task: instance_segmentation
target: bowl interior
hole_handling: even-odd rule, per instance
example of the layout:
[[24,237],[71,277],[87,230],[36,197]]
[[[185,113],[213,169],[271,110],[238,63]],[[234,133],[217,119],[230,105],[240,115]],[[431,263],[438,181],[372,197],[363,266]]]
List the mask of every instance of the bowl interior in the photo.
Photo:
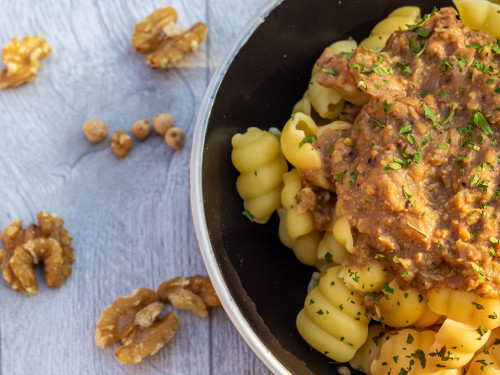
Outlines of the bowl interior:
[[360,42],[368,35],[372,27],[396,8],[405,5],[419,5],[424,13],[430,12],[434,7],[451,6],[452,2],[448,0],[407,1],[403,0],[315,0],[285,0],[275,7],[255,30],[231,62],[213,98],[202,111],[211,111],[207,123],[203,150],[201,171],[202,183],[201,190],[207,230],[215,260],[226,285],[240,312],[266,347],[290,372],[298,374],[327,374],[338,373],[337,366],[327,358],[313,350],[303,341],[295,327],[295,319],[304,302],[307,285],[314,269],[303,265],[296,259],[292,252],[281,244],[277,234],[278,222],[276,213],[266,225],[253,224],[242,215],[243,205],[235,187],[237,172],[231,164],[231,136],[252,126],[266,129],[273,126],[281,128],[289,117],[293,106],[301,97],[307,86],[312,65],[325,47],[334,41],[351,37]]

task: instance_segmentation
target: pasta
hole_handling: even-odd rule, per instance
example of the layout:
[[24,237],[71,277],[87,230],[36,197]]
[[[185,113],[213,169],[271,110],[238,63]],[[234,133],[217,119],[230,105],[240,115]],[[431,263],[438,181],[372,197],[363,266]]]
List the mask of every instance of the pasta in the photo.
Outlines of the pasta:
[[391,336],[387,334],[388,330],[383,327],[379,324],[374,324],[369,326],[367,339],[363,345],[358,350],[353,358],[349,362],[352,367],[369,375],[371,375],[371,363],[379,357],[382,344]]
[[297,316],[297,328],[302,337],[313,347],[330,358],[342,362],[346,362],[353,358],[357,349],[362,346],[367,337],[369,317],[361,304],[362,298],[347,287],[339,276],[341,266],[334,266],[325,271],[320,278],[318,285],[311,290],[306,298],[304,307]]
[[371,32],[369,37],[362,41],[360,44],[361,45],[378,53],[385,45],[389,37],[394,31],[407,29],[407,25],[412,24],[416,24],[418,19],[420,18],[420,8],[413,6],[406,6],[397,9],[391,13],[390,13],[388,17],[378,23]]
[[419,375],[429,374],[436,375],[457,375],[461,374],[461,370],[457,369],[436,369],[431,367],[428,362],[426,355],[435,338],[435,333],[432,331],[419,331],[412,329],[404,329],[392,333],[391,337],[383,343],[380,352],[379,357],[372,362],[371,367],[371,374],[376,375],[398,374]]
[[322,232],[315,230],[298,237],[291,237],[288,233],[286,225],[288,213],[284,208],[278,208],[278,214],[280,218],[279,231],[279,237],[282,243],[287,247],[293,250],[294,253],[298,260],[307,265],[313,266],[318,264],[317,251],[318,253],[318,247],[322,237]]
[[231,155],[233,164],[237,170],[241,173],[236,182],[238,192],[244,201],[244,208],[249,211],[256,223],[266,223],[273,212],[280,206],[280,202],[282,182],[282,174],[288,170],[287,164],[280,151],[280,144],[276,136],[268,132],[255,128],[249,128],[246,133],[233,135],[232,142],[233,150]]
[[299,203],[299,197],[301,189],[301,183],[299,174],[296,169],[292,169],[291,171],[283,174],[283,179],[284,185],[281,194],[281,203],[286,211],[285,224],[286,222],[286,230],[289,237],[294,238],[304,235],[314,230],[315,228],[312,216],[309,211],[299,212],[296,210]]
[[[328,46],[312,70],[310,83],[302,98],[297,102],[281,134],[281,153],[278,138],[254,128],[233,138],[233,163],[241,174],[237,182],[238,190],[256,221],[264,222],[278,208],[280,241],[303,263],[317,268],[308,287],[304,306],[297,315],[296,324],[301,337],[317,351],[338,362],[350,362],[351,366],[369,375],[421,375],[500,374],[500,297],[486,298],[493,287],[500,296],[499,266],[498,211],[486,212],[500,196],[500,190],[488,191],[490,179],[496,182],[497,176],[478,172],[496,172],[498,163],[497,134],[490,126],[498,117],[497,112],[479,116],[478,102],[471,103],[476,93],[467,93],[467,102],[444,101],[453,92],[421,93],[413,86],[405,90],[404,84],[421,73],[412,70],[412,61],[428,51],[430,56],[425,62],[441,72],[466,73],[469,80],[491,73],[479,59],[499,55],[500,41],[486,44],[463,42],[464,37],[491,40],[462,26],[460,38],[450,35],[456,13],[448,8],[421,17],[419,7],[405,6],[395,10],[377,24],[360,46],[352,39],[339,41]],[[500,6],[483,1],[454,0],[465,23],[474,29],[483,29],[500,34]],[[482,183],[479,198],[468,192],[453,195],[439,204],[459,214],[450,218],[447,211],[425,222],[437,203],[428,204],[431,196],[455,189],[455,184],[471,188]],[[430,38],[433,33],[441,33],[469,50],[443,59],[446,47]],[[469,163],[471,152],[459,157],[461,150],[470,149],[479,155],[479,144],[492,145],[491,159],[482,163]],[[442,165],[450,159],[461,168],[461,174],[450,178]],[[326,221],[316,210],[326,191],[328,204]],[[474,245],[488,238],[489,251],[486,257]],[[447,135],[453,118],[461,116],[457,133]],[[424,145],[436,140],[432,153],[423,161]],[[449,148],[459,139],[460,148],[445,156],[438,153]],[[390,59],[391,46],[407,52]],[[383,172],[367,179],[377,165],[383,166]],[[379,225],[381,211],[393,214]],[[439,142],[426,133],[434,130]],[[470,166],[474,170],[471,177],[465,173]],[[443,229],[440,220],[452,223]],[[392,81],[388,79],[396,70],[398,74]],[[480,85],[495,85],[481,79]],[[488,276],[485,269],[495,264]],[[459,236],[450,238],[453,228]],[[294,167],[288,172],[286,160]],[[440,110],[450,104],[445,114]],[[470,109],[470,117],[462,117]],[[457,224],[461,219],[467,226]],[[404,30],[389,38],[397,30]]]
[[429,357],[428,361],[430,366],[437,368],[442,368],[457,369],[461,368],[471,360],[476,351],[486,343],[489,337],[491,332],[484,327],[467,325],[448,318],[441,326],[435,336],[434,341],[429,349]]

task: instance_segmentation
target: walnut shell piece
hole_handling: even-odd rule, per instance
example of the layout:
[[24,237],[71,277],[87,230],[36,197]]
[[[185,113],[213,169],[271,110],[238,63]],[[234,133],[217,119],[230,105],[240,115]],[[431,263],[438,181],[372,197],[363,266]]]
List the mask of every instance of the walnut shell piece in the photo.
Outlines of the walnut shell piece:
[[133,329],[137,313],[144,308],[158,301],[159,297],[153,290],[146,288],[138,288],[129,296],[118,297],[114,302],[103,310],[97,323],[94,337],[97,346],[104,348],[112,344],[129,336]]
[[165,281],[158,287],[157,292],[159,297],[163,302],[171,304],[176,308],[189,310],[201,317],[206,317],[208,313],[207,308],[221,305],[220,301],[216,294],[212,284],[207,276],[199,275],[195,275],[190,277],[178,277]]
[[33,266],[43,260],[47,285],[53,288],[60,287],[72,273],[72,264],[74,260],[74,253],[71,245],[72,237],[63,227],[64,222],[62,218],[45,211],[40,211],[37,216],[39,226],[32,224],[25,229],[22,228],[22,221],[18,219],[12,221],[0,235],[0,238],[6,246],[0,250],[0,267],[4,278],[14,290],[20,290],[28,294],[38,293],[38,287]]
[[111,139],[111,147],[116,156],[122,158],[126,157],[130,150],[132,146],[132,138],[128,134],[121,130],[117,130],[113,135]]
[[158,9],[135,26],[134,33],[132,37],[132,45],[139,53],[150,53],[146,59],[146,63],[152,68],[166,68],[174,65],[181,61],[186,53],[195,51],[204,40],[208,30],[206,25],[202,22],[198,22],[192,26],[188,31],[176,24],[177,18],[177,13],[174,8],[168,6]]
[[22,41],[18,38],[13,39],[2,48],[2,60],[6,68],[0,72],[0,89],[6,89],[15,87],[27,82],[33,81],[36,78],[41,65],[39,60],[48,55],[51,51],[51,47],[41,36],[26,36]]
[[178,318],[175,312],[170,312],[155,322],[151,326],[144,328],[139,328],[134,334],[131,339],[127,344],[120,347],[115,350],[115,355],[121,363],[128,364],[135,364],[141,362],[146,356],[155,354],[159,350],[168,342],[173,338],[178,326]]

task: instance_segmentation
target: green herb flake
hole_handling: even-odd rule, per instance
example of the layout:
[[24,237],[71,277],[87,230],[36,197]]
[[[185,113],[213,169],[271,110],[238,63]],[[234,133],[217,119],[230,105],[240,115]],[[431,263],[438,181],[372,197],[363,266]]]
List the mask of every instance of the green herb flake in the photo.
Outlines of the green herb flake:
[[299,144],[299,150],[304,144],[309,143],[314,143],[317,139],[317,137],[313,135],[307,135],[307,136],[303,138]]
[[342,172],[339,172],[336,177],[336,179],[335,177],[336,181],[342,181],[343,177],[344,178],[346,171]]
[[332,69],[330,69],[322,68],[322,72],[326,73],[328,75],[336,75],[336,71]]
[[246,210],[242,212],[242,215],[246,217],[250,222],[253,222],[254,220],[254,216],[247,210]]
[[404,124],[406,125],[402,126],[399,132],[399,134],[404,134],[410,132],[412,129],[412,125],[410,124]]
[[475,330],[479,333],[480,337],[483,337],[487,332],[488,334],[488,329],[485,327],[481,325]]
[[484,306],[478,303],[474,302],[471,303],[476,307],[477,310],[481,310],[484,309]]
[[328,251],[325,255],[325,259],[327,263],[333,263],[333,257],[331,253],[329,252]]
[[440,97],[443,98],[445,97],[445,92],[443,91],[442,90],[439,94]]
[[413,195],[411,191],[407,188],[404,185],[403,187],[403,195],[408,199],[412,197]]
[[479,127],[484,134],[488,136],[493,135],[493,133],[491,129],[489,124],[481,112],[476,110],[471,116],[470,121],[478,127]]
[[412,229],[418,233],[426,238],[428,238],[428,235],[421,231],[410,223],[408,222],[407,221],[407,225]]
[[370,117],[370,120],[374,121],[377,125],[383,128],[387,128],[387,125],[384,123],[382,123],[378,120],[372,117]]
[[451,119],[455,114],[455,107],[456,109],[455,103],[452,103],[451,106],[450,111],[448,116],[445,120],[441,122],[441,125],[445,125],[449,123]]
[[385,100],[384,100],[383,104],[384,108],[384,112],[388,115],[392,107],[392,103],[390,103]]
[[470,262],[472,268],[477,274],[480,279],[480,280],[484,281],[485,280],[485,276],[484,271],[482,267],[476,264],[471,262],[471,264]]
[[346,53],[342,55],[342,58],[346,60],[351,59],[353,57],[353,53]]
[[439,143],[437,146],[438,149],[447,150],[449,147],[447,143]]
[[425,117],[431,120],[432,121],[435,128],[439,128],[439,124],[437,121],[437,119],[435,113],[424,103],[422,103],[423,105]]
[[414,341],[414,337],[409,333],[406,340],[406,343],[410,344]]

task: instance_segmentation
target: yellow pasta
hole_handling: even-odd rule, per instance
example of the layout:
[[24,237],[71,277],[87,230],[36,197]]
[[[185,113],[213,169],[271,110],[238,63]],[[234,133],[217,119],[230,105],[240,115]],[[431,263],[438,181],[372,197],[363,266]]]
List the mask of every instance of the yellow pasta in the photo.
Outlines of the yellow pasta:
[[484,348],[479,350],[470,362],[470,366],[465,375],[496,375],[500,374],[500,332],[497,328],[490,336],[490,337]]
[[300,112],[305,114],[309,116],[311,116],[311,102],[310,104],[308,89],[304,94],[302,98],[296,103],[292,110],[292,113],[295,113]]
[[330,267],[320,278],[319,283],[306,297],[304,308],[299,312],[296,322],[299,333],[312,347],[334,360],[342,362],[346,362],[353,358],[357,349],[363,345],[367,338],[369,317],[362,305],[362,297],[350,290],[338,276],[341,266]]
[[413,6],[406,6],[397,9],[388,15],[389,16],[378,23],[371,32],[369,37],[362,41],[360,45],[375,52],[379,52],[385,45],[389,37],[394,31],[401,30],[406,30],[408,24],[415,24],[420,17],[420,8]]
[[344,266],[340,274],[346,284],[352,289],[362,293],[379,291],[384,284],[388,282],[388,274],[380,262],[375,261],[364,265],[355,267],[351,266]]
[[460,18],[463,23],[474,30],[483,30],[489,32],[496,38],[500,38],[500,6],[492,2],[481,0],[453,0],[459,12]]
[[500,299],[485,299],[474,293],[469,291],[454,290],[444,287],[430,290],[427,295],[428,303],[430,309],[437,314],[444,315],[452,319],[465,324],[474,325],[480,325],[484,326],[488,329],[493,329],[500,326]]
[[366,374],[371,375],[371,364],[373,360],[379,357],[381,346],[389,336],[387,333],[388,330],[379,324],[374,324],[369,327],[367,340],[365,342],[358,350],[355,355],[349,363],[353,368],[363,372]]
[[314,230],[315,228],[311,212],[307,210],[303,212],[297,212],[297,206],[299,203],[299,198],[302,187],[301,186],[300,175],[296,169],[292,169],[290,172],[284,173],[282,177],[284,184],[281,194],[281,203],[287,212],[286,219],[286,228],[288,235],[292,238],[296,238],[304,235]]
[[280,240],[284,245],[292,250],[299,261],[307,265],[314,266],[318,264],[317,252],[319,244],[322,238],[323,233],[319,231],[315,230],[301,236],[293,238],[289,236],[286,226],[286,219],[288,215],[287,211],[283,208],[278,208],[278,214],[280,218],[280,222],[278,231]]
[[[399,288],[396,280],[392,280],[382,288],[383,297],[379,299],[380,321],[389,326],[394,327],[407,327],[412,325],[421,319],[424,315],[429,313],[424,295],[414,288],[410,288],[404,291]],[[434,315],[434,322],[431,321],[429,325],[435,322],[439,317],[439,315]]]
[[412,329],[401,329],[403,330],[393,332],[389,339],[382,344],[379,357],[372,362],[371,367],[371,375],[378,375],[396,374],[415,375],[458,375],[463,372],[458,369],[436,369],[431,367],[429,363],[429,349],[434,341],[435,333],[432,331],[419,331]]
[[353,238],[349,224],[346,218],[342,216],[338,218],[333,227],[333,235],[336,241],[342,246],[347,249],[348,252],[353,253]]
[[321,154],[311,144],[316,140],[317,132],[317,126],[312,118],[302,113],[296,112],[285,125],[282,132],[281,141],[282,150],[286,158],[293,166],[299,170],[307,170],[305,169],[318,170],[321,168]]
[[278,138],[269,132],[253,127],[248,129],[246,133],[234,135],[232,139],[233,150],[231,155],[233,164],[237,170],[241,173],[237,180],[236,186],[238,191],[244,202],[245,209],[249,211],[257,223],[266,223],[271,215],[280,205],[280,201],[283,173],[287,171],[288,167],[286,161],[280,151],[280,144]]
[[324,259],[331,263],[335,265],[342,264],[345,259],[349,256],[349,252],[343,247],[334,239],[332,231],[329,230],[324,232],[323,236],[318,246],[317,257],[320,260]]
[[461,323],[448,318],[441,326],[435,336],[435,340],[429,348],[429,356],[428,361],[430,366],[436,368],[459,369],[468,363],[472,358],[476,351],[486,343],[490,335],[490,331],[484,327],[473,326]]

